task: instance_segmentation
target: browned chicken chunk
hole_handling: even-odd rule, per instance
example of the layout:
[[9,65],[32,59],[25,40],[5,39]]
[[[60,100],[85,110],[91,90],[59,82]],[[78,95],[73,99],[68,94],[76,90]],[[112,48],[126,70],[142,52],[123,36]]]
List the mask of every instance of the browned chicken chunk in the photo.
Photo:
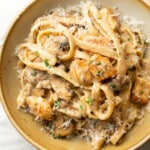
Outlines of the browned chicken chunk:
[[103,57],[100,55],[96,54],[92,56],[90,61],[89,68],[89,69],[94,76],[95,76],[98,81],[102,81],[107,79],[115,77],[117,72],[116,71],[115,69],[110,62],[108,58],[104,57]]
[[49,101],[40,97],[34,96],[29,96],[26,100],[28,105],[30,109],[30,113],[35,114],[33,115],[37,116],[42,119],[51,120],[52,118],[52,112],[51,105]]
[[70,68],[70,72],[74,79],[81,84],[86,85],[91,85],[93,80],[93,77],[91,73],[88,69],[88,63],[84,60],[77,59],[73,61],[72,62]]
[[144,105],[148,103],[148,99],[150,92],[150,84],[146,82],[143,78],[139,77],[137,77],[135,81],[132,93],[131,100],[132,102],[142,105]]

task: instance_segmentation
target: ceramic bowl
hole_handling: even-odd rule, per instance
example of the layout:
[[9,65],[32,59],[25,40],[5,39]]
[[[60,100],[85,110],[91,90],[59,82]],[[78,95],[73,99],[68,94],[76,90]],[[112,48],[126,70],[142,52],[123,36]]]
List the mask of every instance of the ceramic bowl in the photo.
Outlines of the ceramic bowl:
[[[81,141],[72,141],[51,139],[49,135],[39,130],[41,128],[40,124],[34,121],[33,116],[30,115],[17,110],[16,101],[17,96],[19,92],[20,86],[15,68],[17,63],[17,59],[14,55],[16,46],[24,41],[25,37],[26,38],[35,19],[43,15],[55,7],[60,6],[67,7],[65,6],[76,4],[81,0],[38,0],[36,1],[32,1],[30,5],[24,9],[20,15],[16,17],[14,22],[8,31],[5,37],[5,41],[3,46],[1,55],[0,74],[1,93],[1,97],[2,103],[9,118],[13,124],[22,135],[32,144],[39,149],[54,150],[89,150],[91,149],[90,145],[85,142]],[[103,6],[112,7],[119,7],[120,11],[125,15],[131,16],[135,16],[139,20],[143,21],[144,23],[143,29],[147,37],[150,37],[150,27],[149,29],[150,21],[150,9],[140,1],[136,0],[127,0],[123,1],[119,0],[99,0]],[[150,135],[150,113],[146,112],[144,120],[141,125],[136,125],[122,140],[121,144],[116,146],[109,145],[104,147],[104,150],[121,150],[134,149],[142,145],[145,141],[149,139]]]

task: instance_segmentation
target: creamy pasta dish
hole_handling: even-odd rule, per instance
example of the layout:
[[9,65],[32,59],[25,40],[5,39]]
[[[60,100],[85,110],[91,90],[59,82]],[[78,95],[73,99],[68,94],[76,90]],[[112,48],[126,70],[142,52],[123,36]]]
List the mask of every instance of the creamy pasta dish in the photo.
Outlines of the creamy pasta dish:
[[55,138],[63,138],[70,139],[74,138],[87,139],[95,150],[99,149],[106,144],[117,144],[120,140],[138,121],[144,117],[144,107],[148,103],[150,96],[150,80],[148,77],[148,72],[144,71],[150,66],[146,65],[148,60],[145,56],[148,44],[140,30],[134,30],[120,20],[115,14],[115,9],[111,8],[103,8],[90,2],[86,2],[74,7],[64,8],[59,7],[53,10],[48,14],[37,19],[33,25],[27,38],[24,43],[19,45],[16,50],[19,60],[17,66],[21,87],[19,95],[17,99],[17,104],[19,109],[23,109],[32,114],[43,123],[45,131]]

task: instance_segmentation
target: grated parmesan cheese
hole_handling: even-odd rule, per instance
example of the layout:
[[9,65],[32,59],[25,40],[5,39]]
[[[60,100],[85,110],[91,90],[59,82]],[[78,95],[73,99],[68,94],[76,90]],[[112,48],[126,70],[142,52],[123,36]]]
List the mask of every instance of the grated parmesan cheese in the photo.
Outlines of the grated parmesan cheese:
[[147,38],[145,41],[148,43],[150,43],[150,38]]
[[144,22],[140,20],[139,21],[136,17],[130,16],[125,15],[124,17],[123,15],[123,21],[127,24],[132,28],[134,29],[138,29],[144,25]]

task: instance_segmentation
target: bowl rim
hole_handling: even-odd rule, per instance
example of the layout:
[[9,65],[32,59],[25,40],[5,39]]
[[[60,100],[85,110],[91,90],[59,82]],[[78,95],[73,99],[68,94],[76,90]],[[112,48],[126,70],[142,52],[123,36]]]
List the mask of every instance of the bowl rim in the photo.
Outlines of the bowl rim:
[[[39,0],[31,0],[31,1],[24,5],[23,7],[16,15],[9,25],[7,29],[2,38],[2,44],[0,46],[0,101],[5,112],[7,116],[11,123],[18,132],[25,140],[38,149],[45,150],[47,150],[37,142],[32,139],[27,135],[26,134],[19,126],[15,121],[12,116],[9,110],[5,101],[5,99],[3,93],[3,89],[1,85],[2,81],[2,60],[3,52],[9,36],[11,33],[15,25],[19,20],[22,15],[29,9],[33,7],[33,5]],[[130,150],[134,150],[138,148],[144,144],[149,140],[150,140],[150,134],[148,133],[149,134],[140,141],[140,142],[133,146],[128,149]],[[150,4],[145,0],[136,0],[139,1],[146,7],[150,10]]]
[[15,121],[12,116],[9,110],[5,101],[5,99],[3,95],[3,89],[1,85],[2,81],[2,60],[3,52],[9,36],[11,33],[13,29],[13,28],[19,20],[22,15],[29,9],[33,7],[34,3],[38,0],[31,0],[31,1],[26,3],[23,7],[16,15],[10,23],[4,34],[4,36],[2,38],[2,44],[0,46],[0,101],[8,118],[13,126],[24,139],[32,145],[37,148],[43,150],[45,150],[45,148],[43,147],[35,141],[33,140],[28,136],[26,134],[19,126]]

